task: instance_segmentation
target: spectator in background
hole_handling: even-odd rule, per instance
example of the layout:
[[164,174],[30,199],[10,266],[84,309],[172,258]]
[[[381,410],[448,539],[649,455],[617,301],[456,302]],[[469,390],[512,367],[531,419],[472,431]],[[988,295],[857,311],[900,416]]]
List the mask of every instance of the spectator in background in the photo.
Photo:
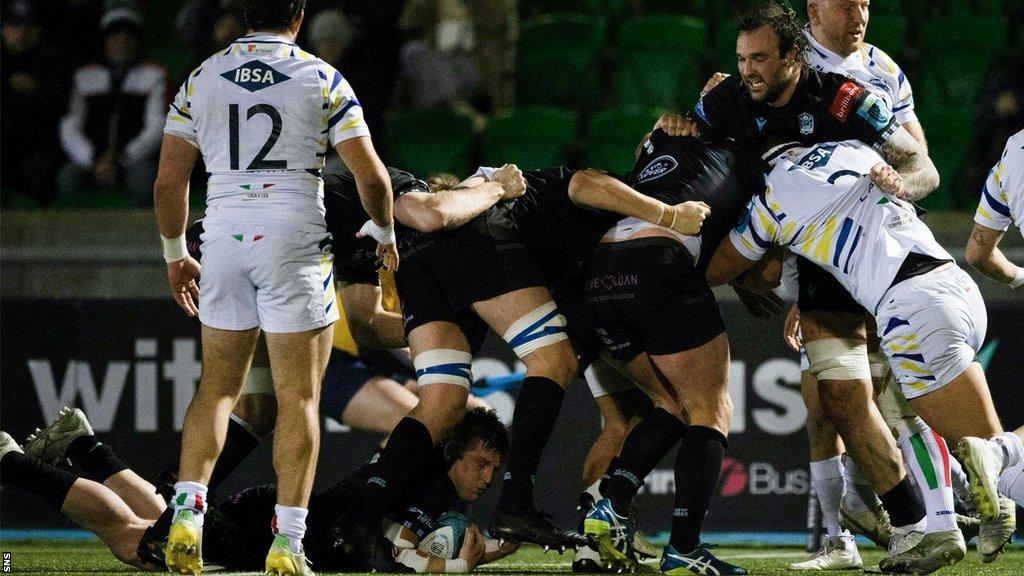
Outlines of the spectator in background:
[[151,206],[153,182],[156,174],[156,156],[161,142],[166,104],[166,73],[160,66],[141,62],[144,50],[140,26],[142,17],[135,10],[118,8],[104,14],[101,23],[104,45],[102,62],[79,68],[75,74],[69,109],[60,126],[60,140],[69,161],[60,172],[58,179],[58,191],[61,196],[80,194],[88,187],[114,188],[122,185],[134,206]]
[[[307,37],[311,52],[346,75],[344,54],[351,43],[354,32],[351,22],[341,10],[336,8],[330,8],[317,13],[310,22],[307,33]],[[332,173],[342,171],[344,164],[339,156],[328,154],[323,173]],[[355,95],[362,100],[364,94],[360,92]]]
[[2,179],[4,188],[22,192],[41,204],[48,204],[54,197],[53,167],[58,165],[60,151],[57,136],[57,124],[63,110],[66,78],[60,65],[62,58],[56,47],[44,43],[37,11],[38,6],[28,0],[4,1],[2,11],[2,52],[0,100],[0,125],[2,129]]
[[1003,150],[1003,146],[1010,136],[1024,129],[1024,55],[1017,54],[1003,62],[1001,69],[997,69],[978,102],[975,112],[975,141],[973,147],[973,158],[968,162],[965,189],[956,191],[957,196],[955,200],[958,207],[965,208],[977,203],[978,197],[987,177],[989,169],[998,162]]

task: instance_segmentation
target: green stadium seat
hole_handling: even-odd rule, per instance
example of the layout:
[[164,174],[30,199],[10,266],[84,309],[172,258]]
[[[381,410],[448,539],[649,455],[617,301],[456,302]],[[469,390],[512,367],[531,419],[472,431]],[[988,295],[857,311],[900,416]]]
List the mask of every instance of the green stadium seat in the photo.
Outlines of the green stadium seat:
[[507,163],[515,164],[524,170],[544,168],[569,162],[571,150],[576,140],[576,116],[573,111],[551,106],[518,107],[512,113],[494,118],[482,134],[482,161],[484,165],[497,166]]
[[659,113],[657,109],[635,106],[629,106],[604,110],[594,114],[590,120],[588,129],[587,166],[622,175],[633,167],[636,148],[641,138],[650,131],[658,119]]
[[620,105],[647,105],[673,108],[696,100],[705,80],[704,63],[708,42],[707,27],[703,20],[694,17],[667,15],[652,15],[626,19],[617,34],[619,46],[617,84]]
[[586,13],[610,18],[614,18],[622,14],[627,9],[629,0],[519,0],[519,13],[524,18],[530,18],[541,15],[563,13]]
[[528,19],[522,23],[517,59],[517,102],[521,104],[547,104],[572,107],[588,110],[596,107],[600,98],[600,87],[599,64],[606,40],[606,29],[602,19],[582,14],[554,14]]
[[969,17],[981,15],[991,17],[1000,18],[1004,16],[1003,2],[1000,0],[946,0],[948,4],[947,10],[951,15],[959,17]]
[[738,34],[738,25],[734,22],[729,21],[725,22],[721,22],[717,28],[714,37],[714,47],[716,66],[715,71],[734,73],[738,72],[736,54],[736,41]]
[[918,36],[920,47],[929,60],[935,57],[932,54],[957,50],[976,53],[996,54],[1005,50],[1008,37],[1007,28],[1003,20],[997,17],[980,16],[970,17],[947,16],[930,19],[921,23]]
[[876,16],[884,15],[887,16],[897,16],[902,15],[903,3],[899,0],[873,0],[870,5],[870,14],[869,29]]
[[869,21],[866,37],[867,42],[880,48],[894,59],[898,59],[900,55],[904,53],[907,43],[907,32],[908,28],[906,18],[898,15],[883,15],[872,16]]
[[922,62],[920,79],[914,84],[915,94],[927,106],[972,106],[975,102],[989,76],[992,60],[984,54],[957,51],[930,54],[928,58]]
[[928,141],[929,155],[939,171],[941,179],[940,187],[919,203],[927,209],[950,209],[954,207],[954,191],[962,180],[965,159],[968,155],[973,137],[973,124],[972,109],[963,106],[946,108],[929,108],[920,111],[919,117]]
[[468,169],[468,158],[474,138],[472,122],[468,117],[446,109],[430,109],[391,113],[386,122],[386,138],[389,162],[420,177],[438,173],[451,173],[461,177]]

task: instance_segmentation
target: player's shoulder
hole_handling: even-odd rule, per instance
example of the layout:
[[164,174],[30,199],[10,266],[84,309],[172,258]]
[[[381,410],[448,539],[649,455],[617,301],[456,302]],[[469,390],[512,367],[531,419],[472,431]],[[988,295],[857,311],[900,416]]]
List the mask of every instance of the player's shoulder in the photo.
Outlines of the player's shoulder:
[[391,182],[393,193],[396,198],[403,194],[411,192],[430,192],[427,183],[417,177],[410,172],[389,166],[387,168]]
[[739,74],[731,74],[701,98],[702,100],[726,102],[733,101],[742,97],[744,93],[744,88],[742,84],[742,79]]
[[1004,156],[1014,158],[1024,163],[1024,130],[1021,130],[1008,138],[1004,151]]
[[898,82],[905,78],[901,69],[897,62],[884,51],[880,48],[871,44],[865,43],[861,49],[867,65],[869,69],[879,75],[889,78]]

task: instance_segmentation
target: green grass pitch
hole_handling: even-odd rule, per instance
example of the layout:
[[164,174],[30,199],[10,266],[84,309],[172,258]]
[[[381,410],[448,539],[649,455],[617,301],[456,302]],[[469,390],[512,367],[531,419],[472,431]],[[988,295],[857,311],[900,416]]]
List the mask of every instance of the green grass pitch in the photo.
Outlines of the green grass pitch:
[[[95,576],[141,574],[121,564],[98,542],[22,541],[0,542],[5,561],[9,557],[11,573]],[[752,575],[794,574],[786,570],[787,563],[807,557],[800,548],[779,546],[724,546],[716,549],[716,553],[721,557],[746,567]],[[541,549],[529,546],[501,562],[479,568],[479,573],[508,574],[533,574],[570,573],[569,554],[561,556],[553,552],[544,555]],[[939,571],[942,575],[978,575],[1007,576],[1024,574],[1024,547],[1013,545],[995,563],[981,565],[973,548],[969,548],[967,558],[956,566]],[[866,564],[877,563],[883,553],[874,546],[864,545],[861,551]],[[642,565],[637,573],[658,573],[656,562]],[[845,572],[852,575],[860,572]]]

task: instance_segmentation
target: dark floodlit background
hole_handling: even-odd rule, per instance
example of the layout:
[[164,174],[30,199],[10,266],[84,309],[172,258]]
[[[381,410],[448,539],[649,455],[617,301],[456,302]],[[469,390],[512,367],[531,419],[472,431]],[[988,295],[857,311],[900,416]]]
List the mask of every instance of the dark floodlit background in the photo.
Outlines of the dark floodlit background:
[[[20,439],[67,403],[84,408],[102,439],[114,446],[149,479],[177,457],[180,422],[198,376],[198,324],[183,317],[169,298],[149,196],[167,104],[190,69],[246,31],[236,2],[229,0],[172,1],[3,0],[0,173],[0,426]],[[685,111],[695,103],[704,81],[715,71],[735,72],[735,17],[753,1],[672,0],[308,0],[299,44],[338,68],[355,88],[383,161],[424,176],[441,171],[464,177],[478,165],[517,164],[526,170],[564,163],[621,172],[631,167],[634,147],[662,111]],[[943,186],[922,203],[931,211],[926,220],[946,248],[963,263],[963,251],[983,182],[1010,135],[1024,128],[1024,3],[1020,0],[873,0],[866,39],[892,56],[907,76]],[[721,295],[733,346],[732,387],[737,412],[719,500],[709,519],[711,530],[793,532],[804,529],[807,501],[806,444],[797,359],[781,344],[781,320],[752,320],[726,290]],[[573,388],[537,481],[540,502],[565,526],[574,524],[581,463],[600,422],[585,386]],[[1024,345],[1024,297],[975,274],[989,307],[989,339],[983,355],[994,396],[1008,428],[1024,423],[1019,367]],[[369,456],[380,438],[345,431],[326,419],[319,485],[331,481]],[[0,523],[4,530],[67,526],[32,496],[4,490]],[[671,506],[671,465],[652,474],[639,504],[649,531],[667,528]],[[475,365],[476,376],[516,370],[508,351],[494,344]],[[268,453],[259,453],[233,478],[237,484],[272,480]],[[481,390],[507,421],[516,391]],[[194,218],[203,208],[205,175],[200,164],[194,174],[191,198]],[[1010,259],[1024,263],[1024,242],[1014,228],[1002,240]],[[114,84],[96,82],[107,67]],[[483,502],[473,513],[485,517],[490,502]],[[805,3],[791,0],[802,16]]]

